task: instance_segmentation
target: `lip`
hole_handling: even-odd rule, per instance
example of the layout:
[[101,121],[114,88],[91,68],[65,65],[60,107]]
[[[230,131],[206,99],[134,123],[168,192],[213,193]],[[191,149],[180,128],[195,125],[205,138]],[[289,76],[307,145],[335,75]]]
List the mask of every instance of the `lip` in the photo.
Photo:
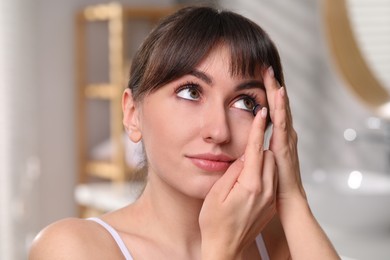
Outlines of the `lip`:
[[217,155],[208,153],[206,154],[201,154],[191,155],[185,156],[189,159],[190,159],[193,164],[199,168],[204,171],[211,172],[225,172],[230,166],[233,163],[234,159],[228,156],[221,154]]

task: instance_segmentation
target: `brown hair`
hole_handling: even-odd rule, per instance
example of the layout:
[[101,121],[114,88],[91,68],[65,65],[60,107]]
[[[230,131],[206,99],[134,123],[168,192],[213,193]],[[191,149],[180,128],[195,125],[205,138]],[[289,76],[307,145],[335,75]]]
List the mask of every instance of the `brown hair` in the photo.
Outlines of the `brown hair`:
[[128,86],[131,90],[135,101],[140,100],[147,94],[172,81],[191,72],[214,47],[221,43],[226,44],[230,50],[231,56],[231,63],[230,68],[232,75],[253,76],[261,68],[272,66],[276,77],[280,84],[284,86],[284,79],[279,54],[274,44],[264,30],[252,21],[238,14],[228,11],[219,11],[211,7],[186,7],[167,17],[151,32],[135,55],[132,63],[129,82]]

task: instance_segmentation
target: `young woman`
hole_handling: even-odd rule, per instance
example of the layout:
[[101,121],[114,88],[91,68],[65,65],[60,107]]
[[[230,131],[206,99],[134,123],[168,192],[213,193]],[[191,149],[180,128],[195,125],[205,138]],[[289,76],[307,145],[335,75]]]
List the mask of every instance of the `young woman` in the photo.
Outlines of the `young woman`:
[[[297,136],[294,130],[278,52],[266,33],[257,25],[240,15],[226,11],[220,11],[207,7],[187,7],[164,19],[145,41],[134,58],[131,70],[129,86],[123,93],[123,123],[130,139],[134,142],[142,141],[148,175],[145,190],[136,202],[126,207],[93,219],[66,219],[53,224],[43,230],[36,240],[31,250],[30,259],[269,259],[339,259],[337,253],[311,213],[301,181],[297,151]],[[273,126],[269,149],[264,148],[265,132],[271,121]]]

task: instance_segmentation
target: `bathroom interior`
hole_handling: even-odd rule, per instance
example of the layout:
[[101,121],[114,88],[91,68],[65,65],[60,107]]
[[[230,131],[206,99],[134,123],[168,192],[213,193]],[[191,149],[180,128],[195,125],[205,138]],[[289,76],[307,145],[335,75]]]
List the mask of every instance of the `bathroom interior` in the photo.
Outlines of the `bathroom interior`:
[[[122,0],[113,2],[101,0],[37,0],[33,1],[5,0],[0,3],[0,201],[0,259],[25,259],[32,240],[43,227],[61,218],[93,215],[120,207],[132,201],[143,186],[139,180],[127,181],[137,164],[139,147],[129,142],[123,135],[118,94],[123,89],[131,55],[155,22],[179,5],[197,3],[201,1],[155,0]],[[390,15],[390,0],[273,0],[220,0],[209,3],[241,13],[261,25],[273,39],[280,52],[296,130],[299,136],[299,151],[303,183],[313,212],[332,241],[341,257],[346,260],[390,260]]]

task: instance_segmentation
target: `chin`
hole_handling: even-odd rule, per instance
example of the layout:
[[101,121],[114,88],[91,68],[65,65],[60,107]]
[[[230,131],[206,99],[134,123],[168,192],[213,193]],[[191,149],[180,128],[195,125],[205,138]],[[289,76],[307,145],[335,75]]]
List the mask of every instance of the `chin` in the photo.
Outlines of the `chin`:
[[184,191],[191,194],[188,194],[188,195],[197,199],[201,199],[204,200],[211,189],[218,180],[219,180],[220,176],[211,178],[209,176],[206,178],[201,178],[201,180],[198,180],[193,183],[192,188]]

